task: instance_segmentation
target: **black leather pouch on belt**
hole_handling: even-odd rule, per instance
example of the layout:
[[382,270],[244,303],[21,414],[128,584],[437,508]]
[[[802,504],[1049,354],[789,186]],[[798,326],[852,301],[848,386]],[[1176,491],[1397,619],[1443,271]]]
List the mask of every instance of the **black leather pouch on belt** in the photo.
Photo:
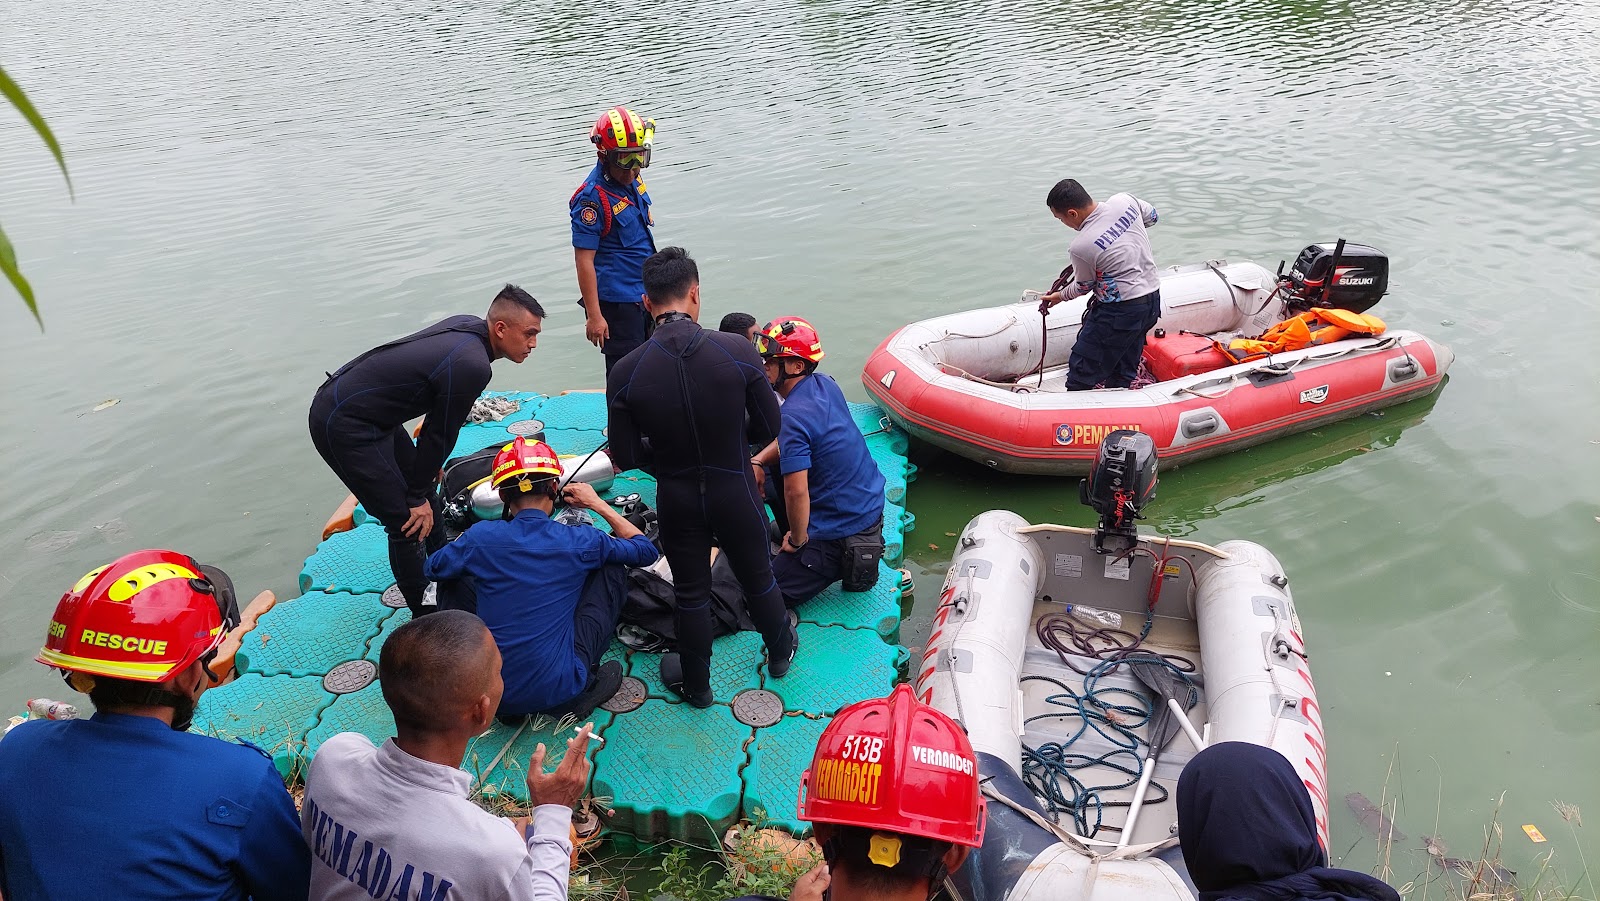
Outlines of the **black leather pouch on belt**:
[[845,591],[860,592],[868,591],[875,586],[879,573],[879,563],[885,550],[882,529],[883,524],[881,518],[869,528],[844,539],[844,557],[842,563],[842,586]]

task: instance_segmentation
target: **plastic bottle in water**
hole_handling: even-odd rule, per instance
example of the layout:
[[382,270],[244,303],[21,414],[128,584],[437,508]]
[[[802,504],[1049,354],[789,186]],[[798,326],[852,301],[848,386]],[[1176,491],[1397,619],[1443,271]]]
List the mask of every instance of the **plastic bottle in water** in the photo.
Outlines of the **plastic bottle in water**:
[[1119,613],[1088,606],[1069,604],[1064,611],[1069,615],[1092,628],[1098,628],[1119,629],[1122,624],[1122,618]]
[[28,701],[27,706],[30,718],[41,719],[61,720],[76,719],[78,715],[77,707],[68,703],[41,698]]

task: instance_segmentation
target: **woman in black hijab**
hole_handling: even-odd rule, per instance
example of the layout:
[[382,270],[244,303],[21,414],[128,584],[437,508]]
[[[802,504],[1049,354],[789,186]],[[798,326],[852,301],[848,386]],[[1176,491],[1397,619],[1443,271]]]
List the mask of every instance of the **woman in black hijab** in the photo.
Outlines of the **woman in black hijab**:
[[1311,898],[1320,901],[1399,901],[1401,895],[1384,882],[1363,873],[1326,867],[1327,858],[1319,843],[1311,799],[1297,772],[1285,757],[1272,749],[1241,742],[1226,742],[1211,746],[1194,757],[1183,770],[1177,788],[1178,826],[1183,857],[1202,901],[1294,901]]

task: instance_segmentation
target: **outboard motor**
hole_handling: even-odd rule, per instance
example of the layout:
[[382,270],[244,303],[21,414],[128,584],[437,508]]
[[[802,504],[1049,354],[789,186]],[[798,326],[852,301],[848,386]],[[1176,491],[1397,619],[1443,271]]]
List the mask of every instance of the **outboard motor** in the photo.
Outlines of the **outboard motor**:
[[1313,307],[1334,308],[1360,313],[1376,305],[1386,292],[1389,267],[1388,258],[1382,251],[1367,245],[1350,243],[1341,238],[1334,244],[1313,244],[1301,251],[1287,275],[1283,271],[1283,263],[1278,267],[1279,288],[1290,314],[1303,312]]
[[[1145,505],[1154,498],[1157,481],[1158,460],[1154,440],[1146,433],[1130,430],[1117,430],[1109,434],[1099,446],[1097,457],[1089,476],[1080,482],[1080,501],[1101,515],[1094,536],[1094,547],[1097,553],[1104,554],[1131,549],[1137,542],[1136,519],[1140,518]],[[1113,538],[1117,547],[1106,547],[1106,538]]]

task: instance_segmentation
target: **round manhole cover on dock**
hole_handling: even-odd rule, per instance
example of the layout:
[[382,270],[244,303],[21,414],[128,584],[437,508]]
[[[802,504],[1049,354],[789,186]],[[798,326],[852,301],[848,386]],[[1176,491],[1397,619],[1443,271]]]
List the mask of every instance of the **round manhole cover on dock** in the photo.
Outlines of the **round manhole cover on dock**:
[[542,420],[532,419],[510,423],[505,429],[512,435],[543,440],[544,436],[545,425]]
[[385,606],[391,608],[403,608],[407,607],[406,600],[397,585],[392,585],[384,590],[381,596],[381,603]]
[[339,664],[323,677],[323,687],[327,692],[338,695],[353,693],[367,687],[377,678],[377,666],[371,661],[362,659],[347,661]]
[[615,713],[624,713],[633,711],[642,706],[646,698],[647,690],[645,683],[636,677],[624,677],[618,689],[611,698],[600,705],[601,709]]
[[754,727],[766,727],[774,725],[780,721],[784,714],[783,702],[774,692],[760,689],[749,689],[741,692],[734,697],[732,703],[733,714],[739,722]]

